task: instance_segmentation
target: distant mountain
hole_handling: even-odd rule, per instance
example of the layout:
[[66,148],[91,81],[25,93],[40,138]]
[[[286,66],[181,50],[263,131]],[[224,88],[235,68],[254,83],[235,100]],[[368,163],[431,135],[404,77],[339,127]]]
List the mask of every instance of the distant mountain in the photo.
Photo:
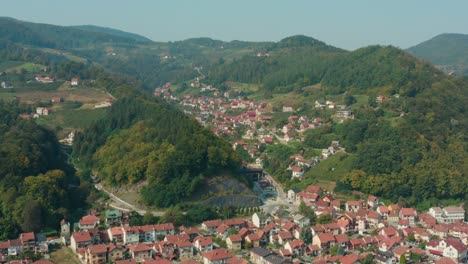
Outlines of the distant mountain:
[[27,22],[5,17],[0,17],[0,43],[10,43],[21,44],[30,46],[63,49],[70,49],[84,47],[88,47],[96,44],[105,43],[125,43],[130,44],[139,42],[133,38],[102,32],[79,29],[74,27],[66,27],[47,24]]
[[313,47],[311,46],[319,47],[323,49],[337,50],[341,50],[340,49],[329,45],[319,40],[303,35],[297,35],[293,36],[287,37],[281,40],[277,43],[276,42],[275,48],[288,48],[309,47]]
[[71,28],[75,28],[88,31],[99,32],[113,35],[121,37],[129,38],[139,42],[153,42],[150,39],[141,35],[120,30],[106,27],[102,27],[93,25],[80,25],[78,26],[74,26]]
[[441,34],[433,38],[410,48],[407,51],[419,58],[430,61],[432,63],[437,67],[447,72],[453,72],[459,75],[468,75],[468,35],[464,34]]

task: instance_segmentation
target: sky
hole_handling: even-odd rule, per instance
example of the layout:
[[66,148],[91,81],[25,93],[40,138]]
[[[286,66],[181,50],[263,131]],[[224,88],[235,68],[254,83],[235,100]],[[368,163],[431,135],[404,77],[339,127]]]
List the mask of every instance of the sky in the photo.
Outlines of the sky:
[[196,37],[209,37],[226,41],[235,40],[258,41],[278,41],[288,36],[300,34],[316,38],[334,46],[350,50],[374,44],[393,45],[402,48],[408,48],[442,33],[459,33],[468,34],[468,0],[393,0],[389,1],[369,0],[288,0],[110,0],[16,0],[1,2],[0,15],[27,21],[67,26],[89,24],[114,28],[143,35],[155,41],[173,41]]

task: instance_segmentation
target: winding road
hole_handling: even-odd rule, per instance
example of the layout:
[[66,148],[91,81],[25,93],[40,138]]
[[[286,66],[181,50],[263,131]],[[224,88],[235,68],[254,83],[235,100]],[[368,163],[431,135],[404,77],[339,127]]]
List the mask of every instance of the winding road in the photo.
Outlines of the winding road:
[[115,209],[116,209],[127,212],[132,211],[134,211],[141,215],[143,215],[147,213],[148,212],[154,215],[155,216],[162,216],[166,213],[163,211],[151,211],[142,209],[135,206],[121,199],[111,192],[105,189],[100,183],[94,185],[96,189],[102,191],[108,195],[109,195],[109,197],[113,202],[114,203],[109,203],[109,206]]

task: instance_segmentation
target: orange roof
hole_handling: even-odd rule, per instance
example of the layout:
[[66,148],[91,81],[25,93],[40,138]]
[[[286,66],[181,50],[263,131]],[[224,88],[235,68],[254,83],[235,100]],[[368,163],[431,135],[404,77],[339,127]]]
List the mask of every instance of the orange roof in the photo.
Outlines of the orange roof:
[[333,234],[331,233],[321,233],[323,234],[318,234],[318,237],[321,243],[327,243],[333,241],[335,241],[335,238]]
[[148,251],[152,250],[152,248],[145,244],[139,244],[135,245],[132,245],[128,246],[129,250],[133,252],[137,252]]
[[122,227],[118,226],[114,227],[112,227],[109,229],[112,236],[124,235],[123,234],[123,232]]
[[203,257],[211,261],[213,261],[227,259],[234,257],[235,256],[225,249],[221,248],[220,248],[221,249],[217,249],[207,252],[203,253]]
[[27,233],[22,233],[20,236],[21,241],[24,242],[29,241],[33,241],[35,240],[35,236],[34,232],[31,232]]
[[158,231],[172,230],[174,229],[174,225],[171,223],[164,223],[162,224],[154,225],[155,230]]
[[166,259],[159,258],[161,259],[153,260],[146,260],[142,263],[145,264],[172,264],[173,262]]
[[99,254],[106,253],[107,251],[107,246],[104,244],[99,244],[95,245],[92,245],[88,247],[88,251],[92,254]]
[[306,188],[306,192],[313,193],[319,193],[321,191],[321,187],[312,185],[310,185]]
[[199,237],[194,240],[197,241],[198,241],[199,245],[202,246],[207,246],[213,243],[212,238],[213,237],[208,236],[206,237]]
[[76,243],[84,242],[88,242],[92,240],[91,237],[90,233],[86,231],[81,231],[79,232],[74,232],[72,235],[72,236]]
[[240,242],[242,241],[242,237],[241,236],[237,234],[238,235],[231,235],[228,237],[231,241],[232,242]]

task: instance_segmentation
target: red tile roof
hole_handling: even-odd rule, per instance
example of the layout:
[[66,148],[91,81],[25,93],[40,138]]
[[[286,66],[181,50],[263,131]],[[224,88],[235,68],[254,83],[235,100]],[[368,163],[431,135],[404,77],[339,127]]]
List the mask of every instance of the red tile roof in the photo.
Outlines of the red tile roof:
[[242,237],[241,236],[237,234],[238,235],[231,235],[228,237],[231,241],[232,242],[240,242],[242,241]]
[[20,238],[23,243],[29,241],[35,241],[35,236],[34,232],[30,232],[28,233],[22,233],[20,236]]
[[227,259],[234,257],[235,256],[225,249],[221,248],[220,248],[221,249],[217,249],[207,252],[203,253],[203,257],[211,261],[213,261]]
[[95,245],[92,245],[88,247],[88,251],[92,254],[99,254],[106,253],[107,251],[107,246],[104,244],[99,244]]
[[76,243],[86,242],[90,242],[92,240],[91,237],[90,233],[86,231],[81,231],[79,232],[74,232],[72,235],[72,236]]

